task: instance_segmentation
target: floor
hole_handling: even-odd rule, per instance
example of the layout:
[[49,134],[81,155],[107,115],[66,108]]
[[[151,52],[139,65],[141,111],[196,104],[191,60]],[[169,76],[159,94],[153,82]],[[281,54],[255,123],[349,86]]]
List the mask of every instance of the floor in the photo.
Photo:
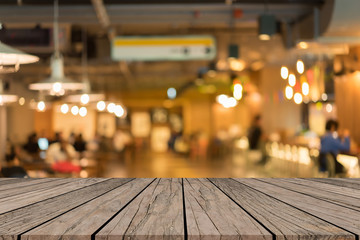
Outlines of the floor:
[[316,166],[311,166],[299,165],[294,163],[275,159],[271,159],[265,164],[256,164],[257,160],[253,160],[243,152],[239,152],[233,153],[221,158],[211,159],[191,159],[188,157],[169,152],[165,153],[148,153],[138,154],[133,158],[115,154],[112,154],[107,157],[108,161],[104,164],[104,170],[100,177],[169,177],[177,178],[178,177],[188,177],[186,178],[198,177],[202,178],[207,177],[261,177],[316,177]]

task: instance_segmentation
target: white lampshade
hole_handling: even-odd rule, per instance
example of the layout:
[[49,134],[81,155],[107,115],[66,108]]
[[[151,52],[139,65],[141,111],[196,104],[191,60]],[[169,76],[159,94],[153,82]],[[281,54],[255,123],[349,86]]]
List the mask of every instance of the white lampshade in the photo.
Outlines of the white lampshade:
[[84,83],[75,81],[69,79],[64,76],[64,68],[63,59],[61,55],[56,56],[56,54],[54,54],[51,60],[51,74],[50,78],[48,78],[40,82],[30,84],[29,87],[30,90],[49,91],[51,95],[64,95],[65,91],[75,91],[84,89],[85,85]]
[[21,51],[11,47],[1,42],[0,43],[0,66],[5,65],[27,64],[32,63],[39,61],[38,57],[33,55],[27,54]]
[[12,103],[17,101],[18,100],[18,96],[17,95],[5,94],[0,94],[0,106],[8,103]]

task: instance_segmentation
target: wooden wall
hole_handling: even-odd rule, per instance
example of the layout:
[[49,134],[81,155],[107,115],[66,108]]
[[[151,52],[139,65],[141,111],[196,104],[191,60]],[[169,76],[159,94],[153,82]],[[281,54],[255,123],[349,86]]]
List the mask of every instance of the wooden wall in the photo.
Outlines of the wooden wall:
[[339,77],[335,77],[335,102],[337,107],[338,115],[338,119],[340,124],[340,128],[345,128],[350,130],[351,136],[352,139],[359,144],[360,142],[360,72],[354,72],[356,73],[349,74]]

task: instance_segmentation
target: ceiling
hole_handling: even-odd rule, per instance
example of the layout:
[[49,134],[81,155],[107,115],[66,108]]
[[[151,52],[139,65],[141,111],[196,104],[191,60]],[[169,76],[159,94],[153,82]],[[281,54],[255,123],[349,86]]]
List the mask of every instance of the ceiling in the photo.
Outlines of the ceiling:
[[[81,78],[82,71],[81,64],[81,50],[82,46],[81,31],[86,27],[88,40],[89,64],[89,77],[95,88],[102,89],[118,89],[161,88],[179,85],[196,79],[199,68],[210,64],[205,61],[179,62],[158,62],[148,63],[144,62],[122,63],[110,61],[110,37],[118,35],[172,35],[209,34],[216,37],[218,44],[218,54],[217,59],[226,58],[228,44],[238,44],[240,48],[240,55],[249,65],[255,61],[275,62],[285,51],[282,34],[276,35],[271,41],[265,42],[259,40],[257,36],[257,18],[265,12],[275,15],[280,25],[295,22],[314,12],[314,8],[322,5],[325,0],[237,0],[232,1],[208,0],[112,0],[59,0],[59,20],[63,33],[62,51],[65,56],[66,74],[74,78]],[[14,29],[49,29],[49,47],[36,47],[30,44],[16,47],[41,57],[41,61],[36,64],[21,67],[21,71],[9,77],[25,83],[33,82],[46,77],[50,73],[49,64],[49,58],[52,51],[52,44],[51,31],[53,19],[53,8],[52,1],[36,0],[0,0],[0,21],[3,25],[2,31]],[[7,43],[11,45],[11,39]]]

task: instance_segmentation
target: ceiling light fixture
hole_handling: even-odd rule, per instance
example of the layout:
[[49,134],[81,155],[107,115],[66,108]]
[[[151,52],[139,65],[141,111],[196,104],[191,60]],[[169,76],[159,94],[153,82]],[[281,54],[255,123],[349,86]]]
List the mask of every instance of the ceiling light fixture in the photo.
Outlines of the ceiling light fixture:
[[55,50],[51,58],[51,76],[48,78],[40,82],[30,84],[29,87],[30,90],[45,91],[51,95],[60,96],[64,95],[68,91],[75,91],[84,89],[84,84],[76,81],[71,80],[65,77],[64,72],[64,61],[59,49],[59,37],[58,14],[58,0],[54,0],[54,27],[53,31],[54,35],[54,46]]
[[90,102],[97,102],[103,100],[106,96],[102,93],[95,93],[91,91],[91,87],[87,72],[87,38],[86,29],[83,29],[82,34],[83,47],[82,54],[82,81],[84,86],[83,91],[81,94],[74,94],[67,96],[66,101],[76,103],[81,103],[82,105],[86,105]]
[[18,96],[17,95],[9,94],[5,94],[4,91],[4,85],[2,80],[0,78],[0,106],[10,103],[16,102],[18,100]]
[[259,30],[259,31],[258,35],[260,40],[265,41],[267,41],[271,39],[271,36],[275,34],[276,32],[276,19],[274,15],[264,14],[262,16],[261,14],[258,20]]

